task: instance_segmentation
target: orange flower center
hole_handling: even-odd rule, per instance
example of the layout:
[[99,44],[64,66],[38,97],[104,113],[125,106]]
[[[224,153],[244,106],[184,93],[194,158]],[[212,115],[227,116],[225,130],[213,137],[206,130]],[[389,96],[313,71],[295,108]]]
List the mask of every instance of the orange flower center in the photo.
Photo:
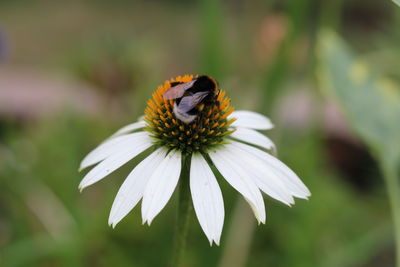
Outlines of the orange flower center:
[[204,107],[199,113],[194,120],[189,123],[185,123],[178,119],[173,112],[174,100],[167,100],[163,98],[163,94],[171,87],[171,83],[176,82],[187,83],[198,76],[186,75],[182,77],[179,76],[166,82],[162,85],[153,93],[152,97],[148,102],[145,111],[145,120],[148,126],[144,129],[151,133],[156,145],[163,146],[173,149],[178,149],[186,153],[192,153],[197,151],[201,152],[205,152],[212,147],[224,143],[224,137],[233,132],[228,126],[236,119],[227,119],[234,109],[230,105],[230,99],[225,96],[225,92],[220,90],[215,104],[204,105]]

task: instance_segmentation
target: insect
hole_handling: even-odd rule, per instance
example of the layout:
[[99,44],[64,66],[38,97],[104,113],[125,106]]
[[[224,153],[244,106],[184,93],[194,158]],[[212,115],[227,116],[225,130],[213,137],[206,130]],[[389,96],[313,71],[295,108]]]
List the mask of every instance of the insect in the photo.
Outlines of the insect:
[[186,83],[176,82],[171,83],[171,88],[164,93],[163,96],[164,99],[175,99],[173,110],[176,117],[180,120],[185,123],[189,123],[193,121],[203,110],[206,105],[210,105],[215,104],[219,105],[217,98],[219,91],[219,86],[217,81],[213,78],[206,75],[202,75]]

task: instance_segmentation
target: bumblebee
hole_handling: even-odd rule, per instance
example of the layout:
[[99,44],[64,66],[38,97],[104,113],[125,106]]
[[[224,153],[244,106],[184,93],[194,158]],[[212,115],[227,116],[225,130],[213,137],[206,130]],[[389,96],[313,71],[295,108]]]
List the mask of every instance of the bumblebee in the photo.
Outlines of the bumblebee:
[[178,119],[187,124],[193,121],[203,110],[206,105],[219,105],[217,98],[219,91],[219,86],[217,81],[212,77],[205,75],[201,75],[186,83],[176,82],[171,83],[171,88],[163,94],[163,99],[175,99],[174,103],[173,112]]

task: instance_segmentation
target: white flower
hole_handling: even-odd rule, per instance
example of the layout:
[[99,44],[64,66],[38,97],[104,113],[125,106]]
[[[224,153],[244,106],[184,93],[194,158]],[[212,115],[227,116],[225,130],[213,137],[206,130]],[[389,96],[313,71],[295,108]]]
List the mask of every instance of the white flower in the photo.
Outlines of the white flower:
[[295,173],[279,160],[265,151],[274,149],[274,142],[256,130],[267,130],[273,128],[273,124],[263,115],[249,111],[234,111],[229,105],[230,101],[221,90],[218,98],[219,104],[204,110],[205,117],[186,124],[176,119],[172,112],[173,102],[162,98],[163,93],[171,87],[171,82],[188,82],[194,78],[186,75],[167,82],[155,92],[146,109],[146,115],[142,120],[124,127],[119,130],[85,157],[79,167],[83,169],[95,164],[98,164],[86,174],[79,186],[81,190],[103,178],[141,153],[145,153],[149,155],[133,169],[120,188],[114,201],[109,218],[109,224],[114,227],[121,220],[142,200],[142,221],[149,224],[165,206],[176,188],[181,172],[183,158],[190,158],[190,188],[194,209],[200,224],[210,243],[219,244],[224,218],[224,205],[221,191],[214,173],[210,166],[214,165],[223,178],[240,193],[250,205],[259,223],[265,223],[266,217],[263,197],[261,191],[273,198],[288,205],[294,204],[294,197],[306,199],[310,196],[310,192]]

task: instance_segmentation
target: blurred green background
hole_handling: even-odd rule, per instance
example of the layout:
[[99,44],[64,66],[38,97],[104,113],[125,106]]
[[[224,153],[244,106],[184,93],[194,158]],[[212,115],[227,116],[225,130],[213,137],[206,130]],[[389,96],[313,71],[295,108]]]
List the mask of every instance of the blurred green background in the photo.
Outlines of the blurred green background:
[[292,209],[266,197],[267,224],[257,227],[254,217],[234,189],[221,181],[226,213],[221,246],[210,246],[193,214],[191,223],[187,250],[184,260],[186,266],[395,266],[395,240],[390,206],[382,173],[386,173],[388,190],[398,189],[400,141],[400,8],[388,0],[291,0],[173,1],[93,1],[42,1],[2,0],[0,4],[0,266],[166,266],[170,259],[176,207],[176,194],[150,227],[141,225],[140,207],[136,207],[114,230],[107,225],[108,213],[119,186],[136,162],[129,163],[106,179],[80,194],[77,187],[84,174],[77,171],[80,160],[94,147],[120,127],[138,119],[152,91],[166,79],[186,73],[213,75],[229,94],[236,109],[249,109],[262,112],[273,120],[277,128],[267,133],[277,144],[279,157],[299,175],[313,194],[308,201],[298,200]]

